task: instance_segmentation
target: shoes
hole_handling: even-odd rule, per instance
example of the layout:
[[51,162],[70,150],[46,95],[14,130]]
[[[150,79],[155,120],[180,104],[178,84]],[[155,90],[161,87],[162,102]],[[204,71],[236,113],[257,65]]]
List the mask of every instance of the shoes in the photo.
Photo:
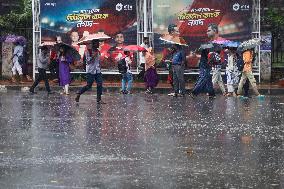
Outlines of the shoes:
[[213,99],[216,98],[216,95],[208,95],[209,99]]
[[175,93],[169,93],[168,96],[175,96]]
[[29,91],[31,95],[36,94],[36,92],[31,90],[29,90]]
[[80,96],[79,94],[78,94],[75,99],[76,102],[79,102]]
[[189,93],[189,95],[191,98],[195,98],[196,97],[193,93]]
[[147,94],[152,94],[154,93],[150,90],[148,89],[144,92]]
[[101,100],[97,100],[97,104],[107,104]]
[[265,96],[263,95],[258,95],[257,98],[261,100],[263,100]]

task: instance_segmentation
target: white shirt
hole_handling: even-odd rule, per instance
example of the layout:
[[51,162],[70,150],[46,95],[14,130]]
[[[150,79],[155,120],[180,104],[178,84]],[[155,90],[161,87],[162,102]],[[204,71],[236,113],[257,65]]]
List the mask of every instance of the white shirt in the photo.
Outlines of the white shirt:
[[16,62],[18,61],[18,57],[21,56],[23,56],[23,46],[19,45],[17,45],[14,49],[13,56],[14,54],[13,61]]
[[[141,51],[139,54],[139,56],[140,64],[144,63],[145,65],[146,62],[145,57]],[[139,46],[146,48],[148,48],[148,45],[147,45],[143,43]]]
[[125,61],[127,65],[127,72],[130,73],[131,73],[131,65],[132,61],[131,61],[130,57],[126,56],[125,59]]

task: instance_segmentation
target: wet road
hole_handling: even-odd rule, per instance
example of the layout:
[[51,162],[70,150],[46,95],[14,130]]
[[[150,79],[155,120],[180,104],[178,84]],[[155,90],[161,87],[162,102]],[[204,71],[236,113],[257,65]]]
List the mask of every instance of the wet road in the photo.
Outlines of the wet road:
[[120,188],[124,189],[141,188],[161,189],[182,188],[284,188],[284,96],[270,96],[261,101],[254,98],[247,100],[243,100],[219,96],[215,99],[211,100],[201,96],[193,100],[189,97],[183,98],[173,98],[166,95],[146,95],[142,93],[129,95],[111,94],[104,95],[103,99],[107,104],[97,106],[95,97],[90,93],[82,96],[79,104],[74,103],[75,95],[61,96],[57,94],[48,96],[43,91],[35,95],[31,95],[21,92],[12,91],[7,93],[0,93],[0,189],[18,188],[22,189],[41,188],[55,189],[59,188],[74,189],[92,188],[107,189]]

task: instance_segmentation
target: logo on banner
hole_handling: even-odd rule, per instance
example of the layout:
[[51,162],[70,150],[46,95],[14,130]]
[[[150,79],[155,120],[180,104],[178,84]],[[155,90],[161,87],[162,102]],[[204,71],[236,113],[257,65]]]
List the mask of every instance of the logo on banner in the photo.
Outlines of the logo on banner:
[[133,10],[133,9],[132,5],[123,5],[122,3],[118,3],[116,6],[116,10],[119,11],[126,10],[124,11],[129,11]]
[[121,11],[123,7],[122,3],[118,3],[116,6],[116,10],[119,11]]
[[242,5],[238,3],[235,3],[233,6],[233,10],[236,11],[249,11],[250,9],[250,5],[248,5],[242,4]]

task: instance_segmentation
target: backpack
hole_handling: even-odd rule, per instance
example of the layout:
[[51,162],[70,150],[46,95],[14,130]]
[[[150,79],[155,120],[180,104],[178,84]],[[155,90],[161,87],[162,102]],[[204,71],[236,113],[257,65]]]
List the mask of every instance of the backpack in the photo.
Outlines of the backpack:
[[123,59],[121,59],[118,63],[118,69],[119,73],[124,74],[127,72],[127,67],[126,62],[124,57]]

